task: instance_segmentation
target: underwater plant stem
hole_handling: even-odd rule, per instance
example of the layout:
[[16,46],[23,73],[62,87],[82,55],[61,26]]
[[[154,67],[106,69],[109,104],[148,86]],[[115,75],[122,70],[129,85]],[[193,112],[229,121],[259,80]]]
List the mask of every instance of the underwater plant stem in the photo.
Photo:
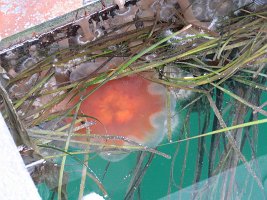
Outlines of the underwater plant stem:
[[[49,148],[65,153],[59,156],[65,156],[69,155],[72,158],[78,163],[84,166],[89,170],[87,172],[86,170],[86,175],[94,181],[97,185],[104,195],[104,196],[108,196],[108,195],[104,187],[96,175],[93,171],[93,170],[88,167],[88,165],[85,165],[80,159],[73,155],[80,154],[86,154],[90,153],[88,151],[84,152],[78,152],[80,153],[72,152],[68,152],[56,147],[47,145],[38,145],[38,146],[46,148]],[[51,155],[50,157],[46,157],[46,159],[51,158],[53,157]],[[66,141],[65,139],[64,141]]]
[[[200,180],[201,175],[202,171],[204,156],[205,145],[205,141],[204,137],[203,139],[200,138],[198,142],[198,152],[196,162],[195,179],[195,183],[199,182]],[[206,113],[204,119],[204,123],[202,128],[201,133],[205,133],[208,129],[210,118],[210,114],[208,113]],[[201,120],[201,113],[199,113],[199,123]],[[200,124],[199,126],[199,131],[200,129]]]
[[[216,135],[212,135],[211,140],[209,155],[208,173],[208,177],[211,177],[215,161],[217,149],[219,149],[216,147],[218,147],[220,139],[220,134]],[[215,103],[219,111],[220,109],[221,111],[223,99],[223,93],[218,89],[216,89],[216,96]],[[219,127],[218,118],[216,117],[214,117],[213,121],[213,125],[212,130],[217,130]]]
[[145,156],[146,158],[146,153],[144,152],[140,152],[138,155],[137,160],[134,171],[132,177],[131,181],[130,182],[125,196],[131,196],[133,195],[127,194],[131,191],[135,192],[134,191],[134,190],[131,189],[135,186],[137,179],[138,181],[138,176],[140,176],[140,172],[142,171],[142,165],[144,162]]
[[[240,149],[234,138],[231,133],[232,132],[226,131],[226,136],[228,140],[231,147],[237,155],[239,159],[243,162],[245,167],[255,180],[257,183],[260,189],[262,190],[264,189],[262,183],[257,176],[255,172],[252,168],[250,164],[249,164],[244,156],[240,151]],[[227,128],[227,126],[223,120],[223,119],[211,96],[209,95],[211,94],[207,94],[207,97],[210,103],[211,107],[212,107],[216,117],[217,117],[221,127],[226,128]]]
[[[78,199],[81,200],[83,197],[85,185],[86,179],[87,168],[84,166],[83,167],[81,175],[81,180],[79,194]],[[84,155],[84,162],[88,161],[89,157],[89,154],[85,154],[87,155]]]
[[238,101],[241,102],[247,106],[253,109],[253,111],[257,111],[262,114],[262,115],[267,116],[267,111],[263,110],[264,109],[259,109],[258,107],[254,105],[242,98],[226,89],[221,87],[221,86],[218,85],[213,83],[209,83],[212,85],[216,87],[225,93],[229,95]]
[[[72,135],[71,133],[73,132],[75,121],[77,117],[78,113],[81,103],[81,102],[77,105],[73,119],[71,123],[71,125],[68,131],[68,135],[65,146],[64,151],[66,151],[67,153],[69,146]],[[61,164],[59,177],[58,190],[58,200],[61,200],[62,185],[64,170],[67,157],[68,156],[63,156]]]
[[35,92],[39,89],[39,91],[41,87],[42,88],[45,83],[47,83],[48,80],[52,78],[51,77],[55,74],[53,73],[48,74],[50,75],[46,75],[44,79],[37,84],[22,98],[17,102],[16,103],[14,107],[16,109],[20,107],[24,102],[27,99]]
[[[86,180],[87,168],[89,165],[89,154],[90,153],[84,155],[84,162],[82,170],[81,177],[80,187],[78,199],[81,200],[83,197],[85,185]],[[89,135],[90,133],[90,129],[88,128],[86,128],[86,135]],[[89,152],[89,147],[88,147],[84,150],[88,150]],[[87,140],[90,140],[90,138],[87,138]]]
[[149,159],[148,160],[145,164],[143,168],[138,172],[138,176],[136,177],[134,182],[130,189],[127,193],[124,199],[125,200],[131,200],[134,194],[135,190],[139,187],[142,180],[148,168],[153,160],[155,154],[154,153],[150,153]]
[[167,87],[166,101],[167,117],[167,133],[168,139],[171,143],[172,139],[172,121],[171,117],[172,118],[171,97],[171,93],[169,89]]
[[[239,160],[239,158],[238,154],[234,151],[233,150],[231,156],[229,159],[229,164],[228,162],[229,169],[226,173],[230,175],[230,179],[228,184],[227,197],[225,198],[229,199],[231,198],[235,182],[236,170],[237,165]],[[234,125],[243,123],[244,121],[243,116],[244,118],[247,109],[246,109],[247,107],[239,103],[236,108],[237,112],[236,112],[237,114],[235,118],[233,126]],[[238,147],[239,150],[241,146],[242,131],[244,130],[240,129],[236,129],[232,134],[234,136],[237,147]]]
[[22,123],[17,113],[15,108],[12,103],[11,99],[10,99],[8,94],[6,90],[3,86],[1,82],[0,83],[0,94],[2,97],[6,106],[6,111],[8,115],[12,131],[11,131],[13,139],[15,142],[17,146],[24,144],[28,146],[29,147],[33,147],[33,143],[31,142],[30,138],[26,129]]

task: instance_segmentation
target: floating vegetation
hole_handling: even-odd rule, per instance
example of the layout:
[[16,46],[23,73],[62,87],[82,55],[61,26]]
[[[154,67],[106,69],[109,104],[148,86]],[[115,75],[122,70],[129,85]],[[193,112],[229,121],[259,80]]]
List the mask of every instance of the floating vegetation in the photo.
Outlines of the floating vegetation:
[[[193,182],[192,198],[203,199],[216,199],[221,195],[225,199],[233,199],[238,192],[239,197],[252,194],[252,190],[248,180],[253,180],[261,195],[265,198],[263,181],[256,162],[249,162],[257,157],[257,141],[260,136],[258,125],[267,122],[266,100],[267,12],[252,4],[248,6],[229,4],[213,9],[204,16],[195,13],[199,5],[185,1],[144,1],[137,1],[113,1],[118,5],[106,8],[96,14],[87,15],[73,22],[13,47],[2,50],[0,56],[2,69],[1,94],[2,98],[1,111],[4,115],[17,145],[25,144],[33,149],[31,153],[46,161],[36,166],[31,172],[34,181],[38,184],[42,183],[58,194],[58,199],[67,199],[69,195],[66,187],[70,180],[68,171],[79,169],[81,180],[76,197],[82,198],[89,190],[98,193],[108,199],[147,199],[141,186],[146,184],[146,175],[153,183],[153,177],[162,176],[166,184],[156,195],[151,194],[150,199],[157,199],[165,195],[178,199],[173,192],[181,190]],[[116,180],[117,174],[108,176],[111,167],[134,157],[137,162],[131,162],[128,181]],[[236,168],[240,163],[246,168],[247,191],[238,185]],[[147,174],[153,162],[159,164],[159,159],[166,163],[161,172]],[[105,185],[105,180],[118,181],[124,190],[116,193],[114,190],[116,183],[110,186]],[[203,23],[204,17],[207,21],[213,15],[217,22]],[[208,184],[200,185],[200,181],[206,179],[210,180]],[[192,166],[192,157],[195,168],[188,172],[188,166]],[[68,166],[74,163],[76,168],[72,169]]]

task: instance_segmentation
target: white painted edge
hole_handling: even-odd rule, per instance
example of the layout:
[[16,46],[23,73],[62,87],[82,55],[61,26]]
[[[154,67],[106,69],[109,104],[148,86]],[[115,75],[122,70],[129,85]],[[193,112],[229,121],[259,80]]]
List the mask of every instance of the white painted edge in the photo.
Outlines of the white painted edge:
[[7,126],[5,122],[1,113],[0,114],[0,172],[0,199],[11,200],[42,200],[38,193],[37,189],[34,184],[30,176],[20,155]]

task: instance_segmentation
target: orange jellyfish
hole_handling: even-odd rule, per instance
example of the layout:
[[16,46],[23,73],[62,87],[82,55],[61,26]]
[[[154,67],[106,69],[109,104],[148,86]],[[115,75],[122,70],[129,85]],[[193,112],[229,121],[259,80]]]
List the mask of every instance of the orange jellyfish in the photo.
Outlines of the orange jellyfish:
[[[151,147],[154,147],[162,141],[167,131],[166,124],[167,117],[166,100],[166,88],[160,84],[154,83],[137,74],[130,76],[107,82],[82,102],[79,113],[94,117],[100,121],[95,121],[90,128],[92,134],[103,135],[121,136],[143,145]],[[99,155],[108,160],[115,161],[125,157],[125,153],[121,154],[117,153],[116,155],[111,152],[106,153],[102,153]],[[123,145],[124,142],[113,141],[115,145]],[[86,90],[87,93],[97,86],[90,86]],[[173,119],[172,127],[177,125],[177,119]],[[172,108],[176,104],[172,101]],[[78,102],[78,98],[73,101]],[[89,121],[93,121],[93,119],[88,119]]]

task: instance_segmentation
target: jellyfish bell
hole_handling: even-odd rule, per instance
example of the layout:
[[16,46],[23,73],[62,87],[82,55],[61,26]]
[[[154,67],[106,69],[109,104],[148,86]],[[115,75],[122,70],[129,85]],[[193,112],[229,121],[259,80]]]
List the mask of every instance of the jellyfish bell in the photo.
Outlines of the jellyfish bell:
[[[97,151],[102,151],[98,154],[103,158],[110,161],[118,161],[126,157],[134,148],[132,147],[143,147],[141,146],[153,147],[157,146],[163,139],[167,131],[166,124],[167,117],[166,98],[166,88],[159,84],[150,81],[139,75],[134,75],[125,77],[109,81],[94,92],[81,103],[80,110],[80,114],[93,117],[96,119],[91,127],[90,125],[90,133],[100,136],[98,137],[91,137],[90,141],[93,143],[99,143]],[[86,89],[86,93],[88,93],[98,86],[91,86]],[[173,127],[177,126],[177,119],[175,116],[172,123]],[[174,98],[172,98],[171,103],[172,110],[174,110],[175,104]],[[76,97],[72,103],[77,103],[80,97]],[[109,138],[105,136],[111,136]],[[92,118],[87,120],[92,120]],[[80,131],[85,132],[85,130]],[[82,139],[83,137],[77,139]]]

